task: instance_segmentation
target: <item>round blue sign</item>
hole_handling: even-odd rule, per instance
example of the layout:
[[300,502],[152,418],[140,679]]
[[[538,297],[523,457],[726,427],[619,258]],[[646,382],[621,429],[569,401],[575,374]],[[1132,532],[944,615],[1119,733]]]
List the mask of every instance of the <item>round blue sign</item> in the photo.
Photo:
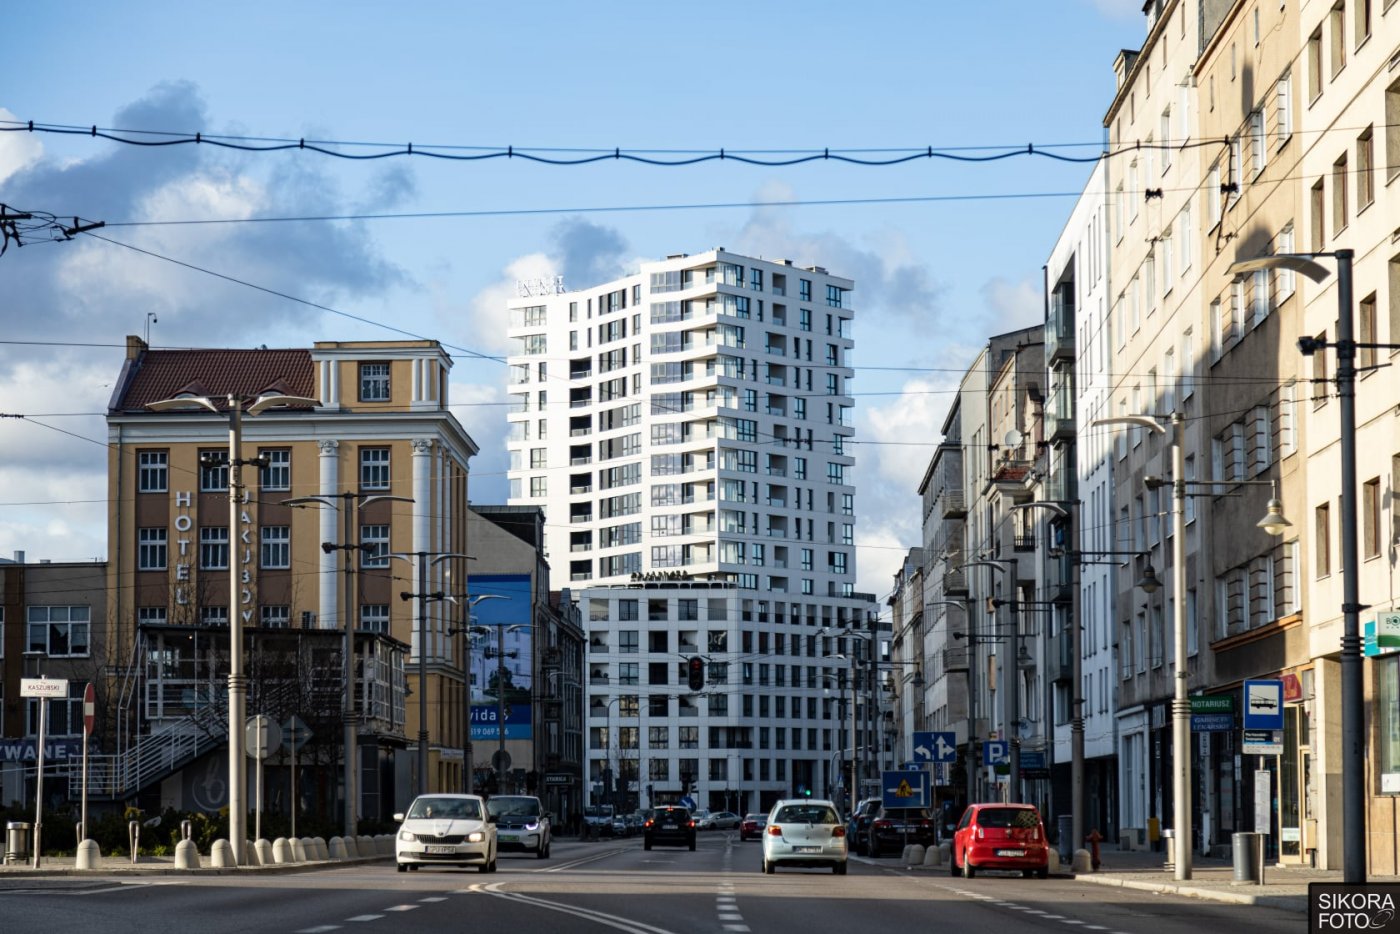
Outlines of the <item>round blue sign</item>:
[[696,802],[691,796],[685,796],[680,799],[679,804],[683,807],[693,811],[696,807]]

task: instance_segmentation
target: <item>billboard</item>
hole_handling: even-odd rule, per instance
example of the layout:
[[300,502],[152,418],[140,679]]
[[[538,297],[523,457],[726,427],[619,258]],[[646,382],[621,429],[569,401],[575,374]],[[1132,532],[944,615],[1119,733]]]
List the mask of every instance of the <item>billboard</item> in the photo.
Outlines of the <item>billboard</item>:
[[479,629],[471,642],[471,737],[473,742],[499,740],[498,708],[500,692],[504,693],[506,739],[532,739],[531,699],[533,690],[532,584],[529,574],[471,574],[468,578],[470,625]]

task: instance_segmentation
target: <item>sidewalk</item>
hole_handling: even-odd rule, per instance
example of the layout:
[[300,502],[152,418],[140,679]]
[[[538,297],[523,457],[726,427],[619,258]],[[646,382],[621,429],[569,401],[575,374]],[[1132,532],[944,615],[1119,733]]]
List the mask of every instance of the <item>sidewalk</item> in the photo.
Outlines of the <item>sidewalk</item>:
[[[1234,883],[1232,861],[1195,856],[1190,880],[1176,881],[1174,870],[1164,869],[1165,854],[1159,852],[1110,850],[1102,851],[1102,865],[1098,871],[1074,876],[1076,881],[1187,896],[1217,901],[1265,906],[1306,914],[1308,910],[1308,884],[1315,882],[1342,882],[1342,870],[1322,870],[1295,866],[1283,867],[1267,862],[1264,868],[1264,884]],[[1400,883],[1400,876],[1375,876],[1367,880],[1373,882]]]
[[211,867],[209,854],[201,854],[201,869],[176,868],[174,856],[141,856],[134,864],[126,853],[119,852],[111,855],[104,854],[98,868],[77,870],[74,856],[43,857],[39,869],[32,868],[32,858],[21,864],[0,864],[0,886],[21,879],[55,877],[89,877],[118,875],[130,877],[145,876],[190,875],[289,874],[393,860],[393,855],[376,855],[372,856],[221,868]]

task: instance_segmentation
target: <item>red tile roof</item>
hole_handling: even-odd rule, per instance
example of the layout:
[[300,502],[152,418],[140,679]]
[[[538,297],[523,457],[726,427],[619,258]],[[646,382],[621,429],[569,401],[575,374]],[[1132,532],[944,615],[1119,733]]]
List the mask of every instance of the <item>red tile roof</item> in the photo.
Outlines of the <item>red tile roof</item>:
[[225,409],[224,397],[230,394],[250,398],[267,393],[317,398],[315,368],[308,350],[293,349],[265,350],[200,349],[196,350],[145,350],[134,363],[131,375],[119,398],[113,404],[114,411],[142,411],[148,403],[185,394],[206,395]]

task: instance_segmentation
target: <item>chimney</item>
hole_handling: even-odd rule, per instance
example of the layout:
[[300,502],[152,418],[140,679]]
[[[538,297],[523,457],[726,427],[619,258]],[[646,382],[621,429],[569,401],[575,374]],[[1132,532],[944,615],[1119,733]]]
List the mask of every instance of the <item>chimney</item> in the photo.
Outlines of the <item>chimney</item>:
[[134,335],[128,335],[126,341],[126,358],[128,361],[135,360],[148,349],[148,346],[141,337]]
[[26,555],[25,551],[21,550],[16,550],[14,553],[14,562],[21,565],[25,563]]

